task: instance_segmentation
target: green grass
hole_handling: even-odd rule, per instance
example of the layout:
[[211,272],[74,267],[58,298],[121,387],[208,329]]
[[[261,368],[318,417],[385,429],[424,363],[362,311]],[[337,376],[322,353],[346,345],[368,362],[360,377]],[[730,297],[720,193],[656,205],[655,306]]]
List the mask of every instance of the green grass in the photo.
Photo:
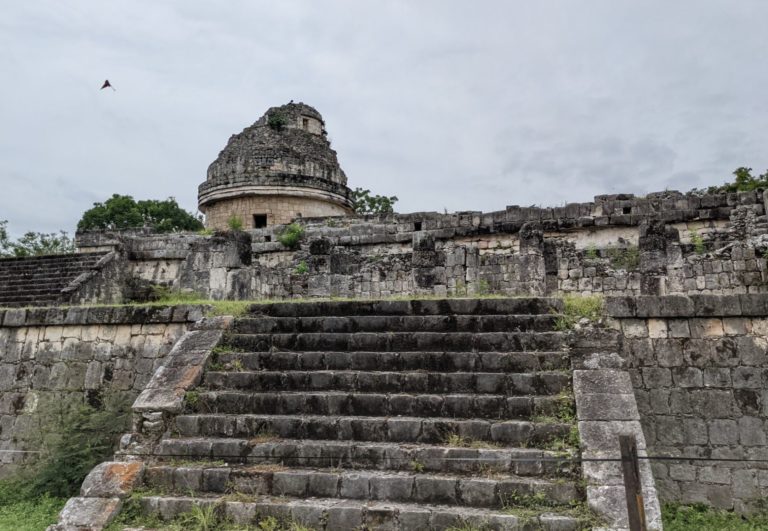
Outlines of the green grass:
[[598,295],[587,296],[575,295],[567,295],[563,298],[564,306],[562,314],[557,320],[555,324],[555,328],[560,331],[571,330],[583,317],[593,322],[597,321],[603,316],[604,302],[603,298]]
[[756,531],[768,529],[768,510],[763,510],[751,516],[742,516],[730,511],[718,510],[701,504],[687,505],[668,503],[663,506],[662,514],[665,531]]
[[493,293],[487,294],[461,295],[408,294],[379,297],[330,297],[279,299],[227,300],[212,300],[195,293],[172,291],[168,296],[156,301],[135,303],[113,304],[58,305],[52,306],[0,307],[0,310],[11,309],[30,309],[39,310],[51,307],[62,309],[73,308],[142,307],[164,307],[181,305],[202,306],[209,307],[206,316],[215,316],[228,315],[241,316],[248,312],[250,306],[286,303],[350,302],[361,301],[396,301],[419,300],[498,299],[533,298],[528,295],[508,295]]
[[28,499],[7,499],[3,492],[3,485],[0,485],[0,530],[7,531],[42,531],[49,525],[56,523],[58,514],[67,499],[44,496]]
[[280,519],[273,517],[260,518],[255,525],[247,525],[235,524],[229,519],[223,516],[223,508],[220,504],[203,506],[193,505],[191,512],[180,514],[170,521],[164,521],[156,514],[145,514],[141,508],[141,501],[143,497],[157,495],[154,491],[134,491],[114,521],[104,531],[121,531],[126,527],[144,527],[159,531],[312,531],[314,530],[290,519]]

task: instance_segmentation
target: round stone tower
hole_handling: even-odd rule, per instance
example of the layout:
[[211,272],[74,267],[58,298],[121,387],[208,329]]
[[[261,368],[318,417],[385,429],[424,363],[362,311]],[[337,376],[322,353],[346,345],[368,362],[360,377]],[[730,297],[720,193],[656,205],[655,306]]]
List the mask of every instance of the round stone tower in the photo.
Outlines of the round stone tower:
[[347,179],[337,160],[336,152],[330,147],[322,116],[311,106],[292,102],[286,105],[270,108],[255,124],[232,136],[215,161],[209,166],[206,181],[199,186],[198,201],[199,209],[206,215],[206,227],[214,229],[226,229],[231,218],[236,217],[241,220],[244,228],[258,228],[270,225],[288,223],[295,218],[349,215],[353,213]]

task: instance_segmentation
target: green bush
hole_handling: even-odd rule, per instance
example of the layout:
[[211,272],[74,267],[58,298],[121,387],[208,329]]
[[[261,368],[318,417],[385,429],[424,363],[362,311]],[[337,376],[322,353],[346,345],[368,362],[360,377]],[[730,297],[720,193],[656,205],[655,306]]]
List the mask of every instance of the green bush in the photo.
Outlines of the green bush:
[[127,396],[112,394],[101,398],[95,395],[92,401],[100,407],[90,405],[74,399],[63,399],[59,397],[49,397],[40,404],[32,419],[33,430],[27,442],[29,446],[40,448],[41,453],[35,462],[26,467],[23,474],[33,496],[67,497],[76,494],[84,478],[95,465],[111,457],[120,435],[129,427],[129,417],[130,403]]
[[304,233],[304,229],[299,223],[291,223],[282,230],[278,236],[278,241],[287,248],[293,250],[298,247]]
[[0,529],[12,529],[20,531],[38,531],[55,522],[58,513],[68,497],[76,495],[85,477],[95,465],[109,459],[113,453],[119,437],[129,426],[130,401],[127,396],[93,394],[90,398],[91,404],[84,403],[80,398],[52,395],[41,397],[36,410],[31,416],[28,430],[19,439],[27,447],[40,452],[35,459],[27,462],[15,475],[0,481]]
[[301,260],[298,264],[294,270],[295,275],[296,274],[305,274],[309,272],[309,269],[306,261]]
[[279,112],[273,112],[269,114],[267,122],[268,126],[274,130],[280,131],[288,124],[288,120],[286,116]]

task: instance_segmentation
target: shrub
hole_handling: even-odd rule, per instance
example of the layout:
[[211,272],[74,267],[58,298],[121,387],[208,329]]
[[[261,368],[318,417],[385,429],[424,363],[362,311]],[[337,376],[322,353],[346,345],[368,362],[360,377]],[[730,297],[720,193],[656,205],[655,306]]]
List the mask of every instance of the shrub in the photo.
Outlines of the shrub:
[[53,505],[52,499],[69,497],[76,494],[85,477],[95,465],[110,458],[120,435],[129,427],[129,417],[130,403],[127,396],[118,394],[101,395],[96,393],[89,395],[89,403],[85,403],[78,397],[51,395],[41,397],[36,410],[30,417],[29,428],[21,437],[26,446],[39,452],[34,459],[26,463],[19,473],[0,482],[0,506],[16,503]]
[[702,236],[693,230],[689,230],[689,235],[691,242],[694,248],[694,252],[699,255],[705,253],[706,249],[703,238]]
[[633,270],[638,269],[640,258],[639,248],[635,246],[624,248],[613,247],[607,250],[607,256],[609,259],[612,267],[616,269]]
[[287,248],[292,250],[297,249],[302,238],[304,233],[304,229],[299,223],[292,223],[287,225],[278,236],[278,241]]
[[227,227],[232,231],[241,231],[243,228],[243,220],[239,216],[233,215],[227,220]]
[[279,131],[283,129],[288,123],[287,117],[283,114],[279,112],[273,112],[269,114],[267,122],[268,126],[274,130]]
[[301,260],[298,264],[294,270],[295,275],[296,274],[305,274],[309,272],[309,269],[306,261]]

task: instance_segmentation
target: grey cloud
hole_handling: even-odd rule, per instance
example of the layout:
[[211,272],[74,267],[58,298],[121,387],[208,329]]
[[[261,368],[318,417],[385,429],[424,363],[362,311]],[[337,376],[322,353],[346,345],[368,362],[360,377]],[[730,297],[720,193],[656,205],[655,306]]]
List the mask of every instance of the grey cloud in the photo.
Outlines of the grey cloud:
[[[252,123],[267,107],[294,99],[313,104],[324,114],[334,146],[351,184],[401,198],[400,210],[494,210],[509,204],[551,204],[590,199],[594,194],[619,191],[642,193],[665,188],[681,189],[723,182],[738,165],[768,168],[768,100],[762,95],[768,80],[766,64],[768,4],[760,0],[625,3],[603,0],[581,3],[436,0],[373,2],[354,0],[233,1],[223,7],[198,0],[113,2],[51,1],[9,3],[0,22],[0,65],[5,73],[0,98],[0,219],[9,218],[13,231],[72,229],[84,209],[115,192],[155,198],[175,196],[186,209],[196,209],[196,188],[229,135]],[[118,87],[115,93],[97,91],[106,76]]]

